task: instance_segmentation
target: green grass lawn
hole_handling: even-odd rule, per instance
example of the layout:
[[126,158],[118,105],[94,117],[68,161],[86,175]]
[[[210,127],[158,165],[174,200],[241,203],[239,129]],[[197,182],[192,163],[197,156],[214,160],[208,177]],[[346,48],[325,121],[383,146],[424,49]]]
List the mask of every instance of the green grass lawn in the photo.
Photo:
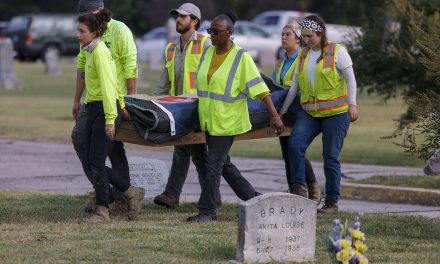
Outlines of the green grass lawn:
[[[224,204],[219,212],[219,223],[191,224],[185,222],[186,217],[196,213],[196,208],[191,204],[185,204],[176,210],[166,210],[153,205],[144,206],[138,221],[128,222],[122,217],[113,219],[110,223],[95,225],[82,225],[77,222],[87,215],[82,211],[86,196],[80,196],[0,190],[0,263],[160,263],[225,263],[235,258],[237,242],[237,205]],[[365,215],[361,218],[362,230],[366,235],[366,243],[369,248],[367,255],[371,263],[436,263],[440,257],[440,221],[421,217],[370,215]],[[333,217],[318,217],[317,226],[316,253],[316,263],[332,263],[325,246],[325,239],[329,234]],[[354,214],[340,213],[339,217],[352,221]]]
[[[61,63],[61,74],[53,76],[44,75],[44,66],[41,62],[35,63],[23,63],[15,62],[14,66],[24,88],[20,91],[0,91],[0,138],[70,143],[70,132],[74,124],[71,114],[71,109],[75,87],[76,68],[72,59],[63,59]],[[394,99],[385,104],[379,97],[360,94],[358,100],[360,119],[356,122],[351,124],[341,155],[341,162],[355,162],[369,164],[406,166],[420,166],[424,163],[419,159],[403,155],[402,149],[396,146],[389,140],[380,139],[380,137],[390,135],[395,129],[394,119],[398,118],[406,109],[401,99]],[[278,160],[281,156],[279,144],[276,138],[242,141],[237,141],[233,146],[232,155],[240,156],[274,158]],[[159,77],[159,71],[150,71],[143,67],[143,82],[148,85],[139,89],[139,93],[150,93]],[[318,136],[306,154],[313,160],[321,160],[321,140]]]
[[440,190],[440,176],[425,175],[403,176],[395,175],[393,176],[375,176],[365,179],[352,181],[352,182],[364,184],[374,184],[391,186],[410,187],[430,189],[436,189]]

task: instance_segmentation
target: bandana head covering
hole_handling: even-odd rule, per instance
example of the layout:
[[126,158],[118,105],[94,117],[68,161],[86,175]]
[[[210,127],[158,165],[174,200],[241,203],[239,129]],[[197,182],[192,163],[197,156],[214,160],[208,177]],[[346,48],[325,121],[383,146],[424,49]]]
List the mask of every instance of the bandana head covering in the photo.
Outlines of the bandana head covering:
[[300,24],[302,29],[307,29],[316,32],[323,32],[323,27],[319,25],[316,21],[308,19],[304,19]]

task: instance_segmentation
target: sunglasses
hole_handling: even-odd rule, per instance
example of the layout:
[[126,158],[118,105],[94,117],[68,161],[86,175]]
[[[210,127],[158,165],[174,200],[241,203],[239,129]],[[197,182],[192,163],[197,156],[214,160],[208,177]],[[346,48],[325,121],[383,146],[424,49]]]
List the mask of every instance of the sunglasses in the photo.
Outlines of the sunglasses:
[[208,34],[213,35],[217,35],[222,32],[227,31],[229,30],[227,29],[222,29],[212,28],[208,28],[207,31]]

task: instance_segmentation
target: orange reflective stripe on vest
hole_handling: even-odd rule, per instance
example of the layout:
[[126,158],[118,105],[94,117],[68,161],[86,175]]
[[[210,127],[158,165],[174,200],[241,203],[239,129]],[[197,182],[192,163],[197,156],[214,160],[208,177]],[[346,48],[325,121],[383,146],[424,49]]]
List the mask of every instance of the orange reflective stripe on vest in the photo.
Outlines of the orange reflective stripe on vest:
[[301,51],[300,55],[299,68],[299,72],[302,72],[304,68],[304,63],[305,65],[306,58],[308,54],[309,48],[303,48]]
[[168,46],[167,52],[166,61],[171,61],[173,59],[176,46],[176,44],[172,43]]
[[327,44],[324,50],[323,61],[323,69],[326,68],[330,68],[333,70],[335,65],[334,64],[334,58],[336,49],[336,45],[333,43]]
[[347,95],[346,95],[330,100],[318,100],[315,102],[309,102],[303,103],[301,104],[303,109],[307,112],[321,111],[330,110],[336,109],[341,107],[348,106],[347,99],[346,101]]
[[190,83],[190,87],[191,89],[195,89],[195,83],[197,75],[197,73],[195,72],[189,72]]
[[191,52],[191,54],[201,54],[202,48],[202,42],[201,44],[203,37],[203,35],[199,34],[197,36],[197,40],[193,42]]

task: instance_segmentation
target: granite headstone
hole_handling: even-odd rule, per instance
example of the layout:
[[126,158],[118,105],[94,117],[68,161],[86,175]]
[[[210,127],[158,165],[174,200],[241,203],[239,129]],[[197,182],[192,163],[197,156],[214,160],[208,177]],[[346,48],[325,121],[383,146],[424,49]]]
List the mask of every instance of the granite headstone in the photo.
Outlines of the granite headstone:
[[440,175],[440,149],[437,149],[434,154],[426,161],[424,169],[424,173],[428,175]]
[[279,262],[292,261],[290,262],[313,261],[315,254],[317,204],[313,201],[296,195],[285,193],[268,193],[239,204],[238,239],[238,245],[236,257],[239,262],[256,262],[261,263],[274,261]]
[[[148,202],[152,202],[155,196],[161,194],[165,189],[168,178],[168,171],[165,162],[161,160],[153,159],[147,159],[140,157],[128,157],[130,181],[133,186],[141,187],[145,189],[145,200]],[[107,166],[111,167],[109,160],[107,160]]]
[[59,64],[60,60],[60,54],[59,50],[55,47],[48,47],[44,53],[45,69],[46,74],[55,75],[60,74],[60,68]]
[[11,38],[4,38],[0,40],[0,90],[20,90],[21,88],[20,83],[14,70],[13,65],[13,59],[15,54],[13,44]]

